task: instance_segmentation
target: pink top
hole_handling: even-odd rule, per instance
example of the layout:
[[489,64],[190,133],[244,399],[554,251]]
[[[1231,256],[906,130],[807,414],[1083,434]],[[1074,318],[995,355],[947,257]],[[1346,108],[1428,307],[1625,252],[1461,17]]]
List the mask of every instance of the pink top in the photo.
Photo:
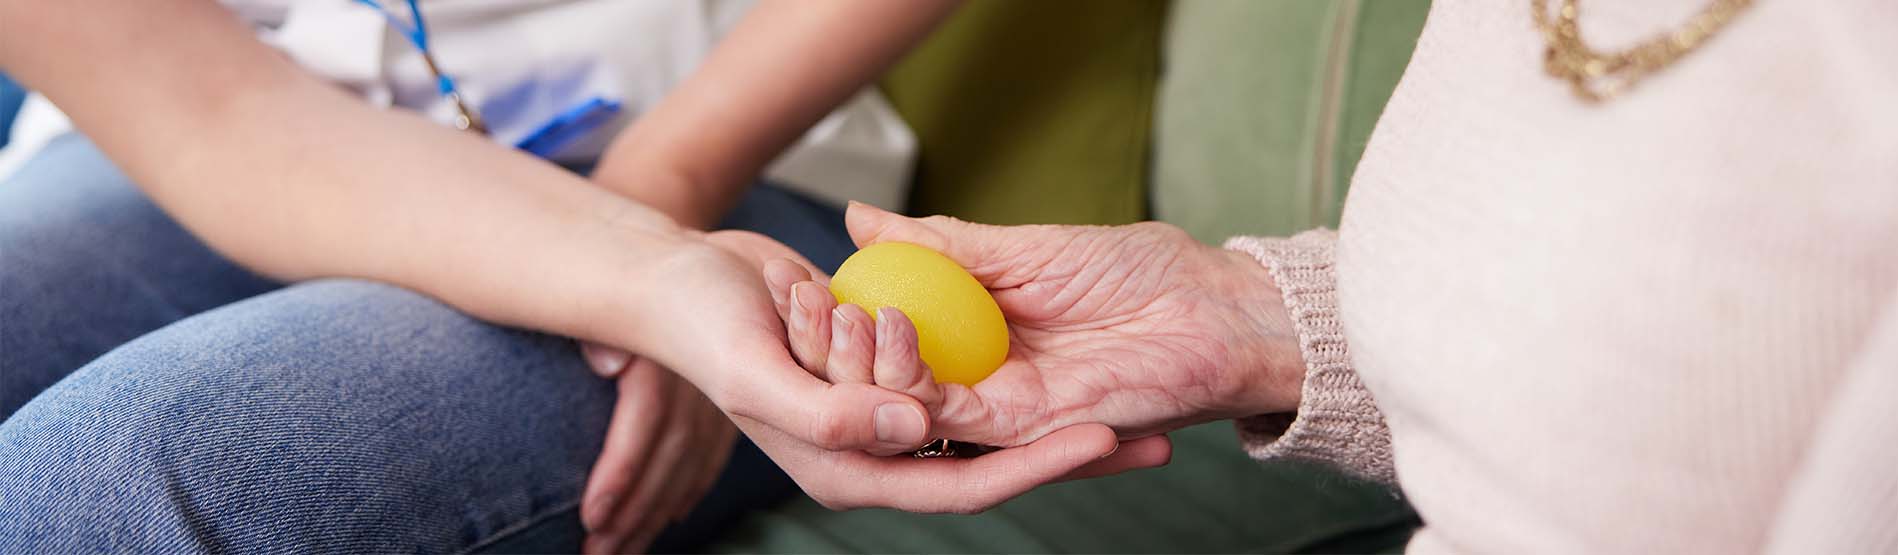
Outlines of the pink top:
[[[1240,422],[1254,455],[1316,458],[1401,486],[1428,524],[1409,547],[1415,552],[1892,552],[1898,550],[1898,317],[1898,31],[1898,2],[1761,0],[1703,47],[1606,105],[1585,105],[1541,69],[1543,40],[1531,23],[1528,0],[1438,0],[1413,59],[1376,131],[1354,180],[1340,233],[1310,232],[1291,239],[1236,238],[1227,247],[1251,253],[1272,269],[1298,324],[1309,372],[1297,415],[1265,415]],[[1669,30],[1706,5],[1706,0],[1592,0],[1581,4],[1581,29],[1589,43],[1608,51]]]

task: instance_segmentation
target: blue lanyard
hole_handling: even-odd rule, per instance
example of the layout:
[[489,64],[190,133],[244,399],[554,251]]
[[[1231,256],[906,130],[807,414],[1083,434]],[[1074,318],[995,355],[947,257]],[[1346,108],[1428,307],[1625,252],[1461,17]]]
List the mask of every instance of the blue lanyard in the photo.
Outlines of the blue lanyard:
[[412,26],[403,22],[394,14],[389,11],[377,0],[356,0],[361,4],[371,7],[384,16],[390,26],[402,33],[425,57],[430,59],[429,63],[436,76],[439,94],[447,95],[456,92],[456,87],[450,77],[433,66],[432,55],[429,49],[427,28],[416,0],[405,0],[413,22]]
[[[619,102],[596,96],[554,117],[517,142],[516,147],[544,158],[550,158],[567,144],[611,120],[622,108]],[[438,93],[454,103],[462,118],[457,126],[486,134],[486,129],[473,110],[466,106],[452,79],[438,67],[429,48],[428,31],[416,0],[406,0],[413,25],[407,24],[385,8],[379,0],[356,0],[361,4],[371,7],[383,15],[389,25],[403,34],[420,52],[429,69],[437,79]]]

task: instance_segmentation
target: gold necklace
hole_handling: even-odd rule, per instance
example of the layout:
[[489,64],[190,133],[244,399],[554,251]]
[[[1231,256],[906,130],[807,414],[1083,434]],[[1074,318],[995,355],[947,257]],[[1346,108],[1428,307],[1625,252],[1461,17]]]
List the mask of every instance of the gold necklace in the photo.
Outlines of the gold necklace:
[[1623,93],[1645,77],[1662,69],[1695,49],[1728,24],[1733,17],[1751,5],[1753,0],[1716,0],[1696,15],[1684,26],[1620,52],[1604,53],[1589,48],[1582,39],[1577,21],[1577,0],[1563,0],[1554,22],[1550,20],[1547,0],[1531,0],[1534,22],[1546,39],[1545,69],[1551,76],[1568,81],[1574,94],[1589,104],[1598,103]]

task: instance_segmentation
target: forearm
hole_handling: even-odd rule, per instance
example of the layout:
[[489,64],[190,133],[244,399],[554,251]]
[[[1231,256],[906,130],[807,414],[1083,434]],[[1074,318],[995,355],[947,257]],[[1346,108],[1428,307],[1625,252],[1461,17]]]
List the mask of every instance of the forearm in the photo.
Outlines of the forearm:
[[734,205],[747,184],[767,164],[814,123],[862,89],[930,31],[960,3],[956,0],[853,0],[822,2],[765,0],[754,6],[695,73],[613,142],[593,177],[596,181],[669,214],[684,225],[706,228]]
[[61,106],[166,211],[222,253],[250,268],[287,281],[323,276],[352,276],[386,281],[418,290],[484,319],[599,339],[600,293],[630,288],[628,269],[685,240],[669,220],[541,161],[400,112],[375,109],[309,76],[251,37],[250,31],[212,2],[178,0],[138,2],[72,0],[59,2],[10,1],[0,5],[0,18],[9,21],[8,38],[0,39],[0,63]]

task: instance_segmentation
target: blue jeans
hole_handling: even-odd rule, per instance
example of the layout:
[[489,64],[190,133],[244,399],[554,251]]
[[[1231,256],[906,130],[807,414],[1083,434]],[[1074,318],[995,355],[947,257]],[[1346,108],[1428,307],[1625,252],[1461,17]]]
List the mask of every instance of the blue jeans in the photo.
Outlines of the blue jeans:
[[[0,552],[470,552],[575,551],[582,535],[576,509],[588,471],[600,448],[616,394],[610,383],[591,375],[572,340],[480,322],[413,291],[361,280],[323,280],[284,285],[253,274],[210,251],[157,208],[81,136],[59,138],[0,188],[0,465]],[[705,502],[661,537],[655,551],[689,550],[707,541],[738,516],[795,493],[795,485],[754,448],[744,443]],[[726,223],[776,237],[832,268],[851,250],[837,210],[771,187],[758,187]]]

